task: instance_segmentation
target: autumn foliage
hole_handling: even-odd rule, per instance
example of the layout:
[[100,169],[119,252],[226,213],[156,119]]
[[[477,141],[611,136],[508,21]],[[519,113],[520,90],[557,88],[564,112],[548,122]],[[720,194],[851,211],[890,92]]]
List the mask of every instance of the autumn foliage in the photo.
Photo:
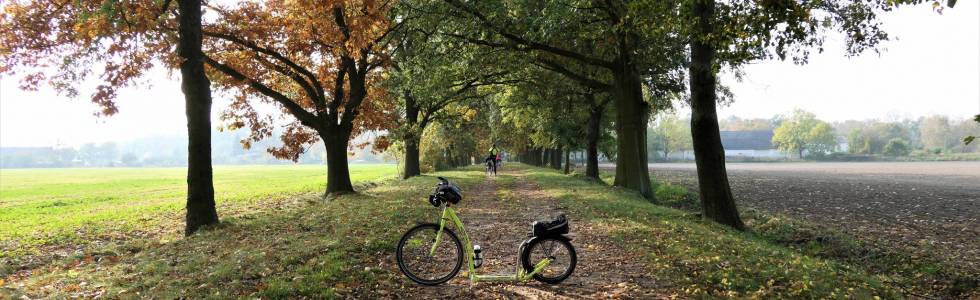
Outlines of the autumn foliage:
[[[388,64],[386,37],[399,26],[389,21],[388,14],[393,1],[316,1],[272,0],[268,1],[242,1],[231,4],[212,3],[203,7],[202,50],[207,76],[221,92],[219,96],[231,96],[233,100],[220,116],[228,129],[248,128],[252,133],[241,143],[247,148],[254,142],[272,135],[276,126],[284,123],[281,146],[267,150],[278,158],[297,160],[307,147],[322,140],[327,154],[327,194],[354,192],[347,165],[347,153],[351,137],[367,130],[383,128],[393,118],[385,117],[392,108],[375,83],[380,80],[382,67]],[[0,18],[0,62],[0,75],[21,75],[23,89],[35,89],[46,83],[67,96],[78,96],[78,84],[97,72],[101,82],[90,99],[101,107],[100,115],[112,115],[118,111],[115,102],[119,90],[140,83],[141,76],[157,64],[174,71],[183,61],[176,56],[178,11],[168,1],[147,0],[56,1],[10,1],[3,5],[4,14]],[[283,113],[265,114],[255,106],[262,103],[271,104]]]
[[[388,118],[381,117],[383,111],[390,108],[375,85],[388,59],[383,40],[395,28],[387,16],[391,1],[277,0],[272,1],[241,1],[228,5],[212,3],[203,8],[205,17],[203,48],[210,78],[223,95],[233,97],[233,103],[221,114],[227,128],[249,128],[252,134],[242,144],[248,148],[254,141],[271,136],[278,120],[286,120],[282,146],[269,151],[279,158],[296,159],[307,146],[326,138],[346,144],[349,137],[364,131],[384,127]],[[176,7],[155,0],[51,1],[44,0],[22,1],[5,1],[0,19],[0,74],[18,76],[24,89],[35,89],[47,84],[66,96],[79,96],[79,83],[96,76],[100,82],[89,98],[101,108],[97,115],[111,115],[118,112],[115,101],[119,90],[144,83],[142,76],[157,65],[173,70],[181,63],[176,55]],[[282,109],[286,116],[264,114],[255,108],[257,103],[271,103]]]

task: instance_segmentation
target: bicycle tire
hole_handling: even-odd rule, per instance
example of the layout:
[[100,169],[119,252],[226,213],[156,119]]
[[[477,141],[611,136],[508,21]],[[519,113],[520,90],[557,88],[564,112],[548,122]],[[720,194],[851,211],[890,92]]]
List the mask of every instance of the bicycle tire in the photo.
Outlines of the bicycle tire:
[[540,237],[534,239],[521,249],[520,259],[522,265],[526,272],[532,272],[536,262],[531,262],[530,255],[535,246],[545,241],[556,241],[563,246],[568,252],[570,261],[569,262],[569,266],[564,273],[556,277],[545,277],[541,273],[533,275],[533,278],[538,281],[549,284],[557,284],[565,280],[573,273],[577,263],[577,258],[574,246],[570,242],[567,238],[557,236],[555,237]]
[[443,228],[444,238],[448,238],[452,240],[456,248],[457,257],[455,265],[450,273],[443,277],[437,278],[432,280],[428,280],[420,278],[409,270],[405,264],[403,257],[403,249],[408,238],[415,231],[431,228],[437,231],[439,230],[439,224],[427,223],[418,225],[408,230],[400,239],[396,249],[396,257],[400,270],[411,280],[417,283],[430,286],[437,285],[444,283],[455,277],[461,268],[463,261],[463,247],[458,237],[453,231],[448,228]]

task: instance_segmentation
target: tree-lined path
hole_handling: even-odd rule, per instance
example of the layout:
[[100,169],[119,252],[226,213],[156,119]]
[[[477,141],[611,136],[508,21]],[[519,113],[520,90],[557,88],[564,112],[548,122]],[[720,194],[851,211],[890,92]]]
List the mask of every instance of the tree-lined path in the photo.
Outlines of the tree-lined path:
[[[378,290],[364,296],[400,299],[464,298],[481,299],[543,299],[668,298],[670,290],[659,284],[644,262],[643,252],[626,250],[622,243],[614,240],[613,228],[598,222],[576,219],[571,215],[571,231],[570,236],[578,254],[578,265],[570,278],[558,285],[549,285],[532,281],[525,284],[501,283],[470,283],[465,265],[456,278],[445,284],[433,287],[417,285],[402,275],[393,256],[388,256],[381,263],[391,276],[383,279]],[[497,177],[490,177],[463,191],[465,197],[456,209],[475,245],[480,245],[483,249],[484,265],[477,269],[478,274],[513,274],[518,263],[517,250],[521,242],[526,239],[533,220],[547,219],[563,211],[562,203],[527,177],[528,169],[514,165],[502,169]],[[438,217],[434,211],[431,216]]]
[[[268,299],[375,298],[398,299],[457,297],[482,299],[533,298],[541,299],[754,297],[773,298],[827,297],[856,298],[894,298],[909,292],[938,295],[970,295],[961,278],[954,277],[950,268],[900,282],[887,282],[880,279],[901,280],[897,275],[916,270],[830,257],[811,250],[868,251],[862,248],[840,248],[835,239],[820,239],[806,244],[828,248],[797,249],[780,243],[778,233],[805,233],[775,219],[762,223],[756,218],[747,219],[756,231],[744,232],[702,219],[693,214],[652,203],[637,192],[608,185],[609,174],[603,174],[601,184],[581,175],[566,175],[554,169],[508,163],[499,177],[489,179],[479,165],[397,180],[393,172],[385,179],[358,182],[359,193],[322,199],[323,182],[311,176],[310,183],[265,195],[254,190],[240,199],[219,193],[218,206],[229,212],[219,226],[184,238],[179,226],[179,199],[161,200],[158,206],[138,207],[124,227],[110,220],[88,220],[73,227],[88,235],[77,236],[55,230],[36,237],[55,236],[60,240],[38,240],[40,247],[72,245],[70,240],[93,235],[98,241],[53,258],[42,252],[3,252],[0,274],[0,298],[169,298]],[[464,272],[444,285],[433,287],[416,285],[396,268],[394,248],[401,235],[418,222],[434,222],[440,212],[425,201],[437,181],[435,176],[443,176],[460,184],[465,197],[458,210],[475,243],[486,249],[482,273],[508,273],[515,266],[518,246],[529,230],[530,221],[563,212],[571,219],[571,234],[579,259],[575,272],[564,282],[555,286],[536,283],[469,283]],[[920,258],[899,261],[903,268],[933,268],[931,261]],[[908,282],[931,281],[937,290],[909,290]],[[255,176],[239,185],[266,184],[269,177]],[[10,236],[4,235],[0,246],[9,249]],[[147,231],[148,224],[159,224],[159,230]],[[872,250],[871,257],[892,259]],[[169,184],[179,188],[179,180]],[[75,204],[64,202],[55,207]]]
[[[48,172],[0,171],[0,298],[303,299],[362,298],[777,298],[901,298],[908,295],[943,298],[978,297],[980,279],[959,261],[942,261],[930,252],[945,250],[939,243],[916,242],[917,251],[895,251],[872,241],[737,206],[755,200],[776,208],[794,194],[736,197],[742,189],[761,185],[730,180],[718,111],[737,96],[721,74],[743,75],[753,63],[776,60],[807,64],[827,47],[851,56],[883,50],[890,37],[884,23],[889,12],[911,5],[940,14],[956,0],[782,1],[758,0],[620,0],[428,1],[406,0],[252,0],[230,1],[174,0],[9,0],[0,5],[0,77],[17,79],[22,90],[88,97],[101,117],[123,112],[125,98],[170,99],[173,95],[126,96],[122,93],[158,79],[158,72],[178,71],[186,114],[169,116],[186,121],[187,148],[173,151],[177,168],[133,171],[58,169]],[[408,280],[395,265],[395,243],[415,223],[436,221],[439,211],[426,203],[438,175],[458,182],[466,193],[459,210],[474,242],[486,249],[482,273],[511,274],[517,266],[517,251],[533,220],[567,213],[580,261],[570,279],[554,286],[536,283],[468,283],[466,271],[445,285],[424,288]],[[799,109],[772,132],[773,144],[800,157],[833,157],[839,142],[830,125]],[[212,131],[236,131],[235,148],[263,147],[268,157],[299,163],[320,156],[316,176],[297,166],[236,169],[211,164],[232,161],[213,140]],[[903,126],[885,125],[879,129],[850,131],[847,142],[862,154],[910,155]],[[665,156],[689,142],[695,164],[682,186],[649,171],[659,142]],[[60,146],[17,151],[58,153],[56,161],[29,162],[24,165],[117,166],[115,150],[80,160]],[[489,156],[506,160],[502,175],[489,178],[476,163]],[[648,132],[652,120],[683,107],[691,110],[686,121],[660,119],[658,132]],[[363,168],[356,148],[399,163]],[[976,218],[968,218],[955,238],[975,238]],[[882,207],[888,194],[867,191],[861,199]],[[932,155],[947,151],[951,139],[944,136],[927,149]],[[583,153],[584,175],[573,171],[572,153]],[[953,132],[942,119],[922,132]],[[910,193],[916,208],[932,195]],[[599,170],[600,158],[615,162],[615,170]],[[690,138],[653,140],[653,136],[679,133]],[[121,161],[156,160],[128,152]],[[806,210],[812,214],[825,212],[830,206]],[[977,253],[971,242],[962,252]],[[817,197],[798,193],[806,203]]]

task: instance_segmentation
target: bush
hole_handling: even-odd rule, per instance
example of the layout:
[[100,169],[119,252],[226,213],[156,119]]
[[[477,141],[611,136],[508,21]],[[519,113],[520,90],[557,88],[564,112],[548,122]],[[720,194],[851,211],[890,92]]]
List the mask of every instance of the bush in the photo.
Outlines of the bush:
[[852,154],[845,152],[834,152],[829,154],[821,156],[812,156],[813,159],[821,161],[841,161],[848,162],[871,161],[875,158],[869,155],[856,154]]
[[700,210],[700,203],[697,198],[696,194],[689,192],[686,187],[664,182],[664,183],[653,181],[653,187],[655,196],[659,204],[679,209],[697,211],[695,210]]
[[906,156],[910,153],[910,148],[908,144],[905,140],[898,138],[893,138],[888,142],[884,148],[883,154],[887,156]]

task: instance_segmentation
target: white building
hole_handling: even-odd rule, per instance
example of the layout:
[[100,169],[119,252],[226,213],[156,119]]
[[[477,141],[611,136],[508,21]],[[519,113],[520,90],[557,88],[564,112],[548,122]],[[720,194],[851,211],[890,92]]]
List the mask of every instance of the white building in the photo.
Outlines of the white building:
[[[772,143],[773,130],[757,130],[755,131],[721,131],[720,134],[726,157],[735,158],[786,158],[787,154],[777,150]],[[692,150],[685,150],[668,154],[668,158],[672,160],[694,160],[694,155]]]

